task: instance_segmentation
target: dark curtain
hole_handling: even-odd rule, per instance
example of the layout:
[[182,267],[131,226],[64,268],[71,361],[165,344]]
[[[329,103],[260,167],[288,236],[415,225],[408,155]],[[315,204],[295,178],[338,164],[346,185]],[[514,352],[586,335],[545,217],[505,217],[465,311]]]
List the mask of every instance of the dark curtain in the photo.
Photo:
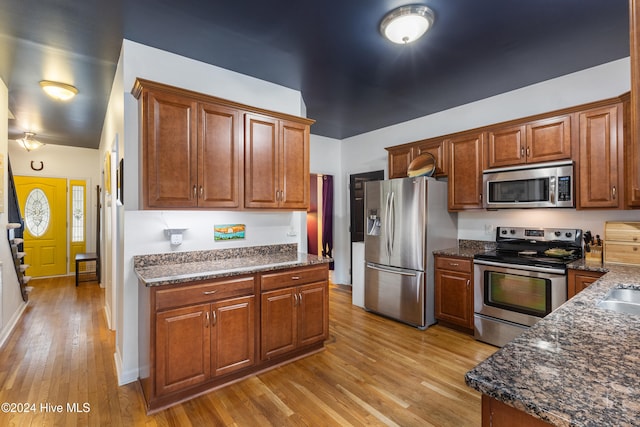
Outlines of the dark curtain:
[[[323,212],[322,219],[323,222],[322,227],[322,256],[332,257],[333,241],[333,177],[329,175],[323,175],[322,198],[322,208]],[[329,268],[332,270],[334,269],[334,264],[332,261]]]

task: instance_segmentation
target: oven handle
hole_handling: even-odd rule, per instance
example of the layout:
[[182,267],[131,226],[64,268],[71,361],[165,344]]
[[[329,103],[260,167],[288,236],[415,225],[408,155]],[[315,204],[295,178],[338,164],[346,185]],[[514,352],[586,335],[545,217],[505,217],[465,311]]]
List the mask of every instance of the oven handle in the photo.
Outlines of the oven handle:
[[566,271],[562,269],[558,269],[546,267],[533,266],[517,264],[503,263],[496,262],[483,260],[474,259],[474,264],[486,265],[500,267],[505,268],[516,269],[525,271],[529,271],[562,275],[566,275]]

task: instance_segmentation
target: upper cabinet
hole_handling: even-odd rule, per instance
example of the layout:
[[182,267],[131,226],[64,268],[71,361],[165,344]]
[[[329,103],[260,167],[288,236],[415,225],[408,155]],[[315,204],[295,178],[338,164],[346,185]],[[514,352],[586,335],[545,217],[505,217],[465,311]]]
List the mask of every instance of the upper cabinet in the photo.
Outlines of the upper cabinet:
[[627,200],[629,206],[634,207],[640,207],[640,0],[630,0],[630,42],[631,76],[631,93],[629,121],[630,135],[629,141],[625,146],[626,151],[625,155],[627,170],[626,176]]
[[387,148],[388,154],[389,179],[407,177],[408,169],[411,162],[417,157],[425,153],[429,153],[434,157],[436,166],[435,176],[440,177],[447,176],[448,172],[448,152],[444,138],[437,138],[418,141],[400,146]]
[[161,84],[138,79],[132,92],[140,101],[142,149],[142,209],[190,209],[195,208],[218,209],[259,208],[294,209],[307,209],[309,201],[309,130],[312,120],[267,111]]
[[245,208],[273,208],[306,209],[309,204],[309,126],[290,121],[276,119],[261,115],[247,113],[245,119]]
[[450,155],[450,165],[448,183],[448,207],[450,211],[454,211],[470,209],[480,209],[483,207],[482,180],[482,175],[484,160],[484,133],[475,133],[460,136],[449,141]]
[[488,133],[488,157],[487,162],[489,168],[503,167],[523,164],[567,159],[571,159],[571,115],[564,115],[530,122],[498,128]]
[[578,114],[579,130],[579,155],[577,166],[579,170],[577,191],[579,208],[622,208],[624,204],[624,192],[622,187],[624,182],[623,169],[623,103],[583,111]]

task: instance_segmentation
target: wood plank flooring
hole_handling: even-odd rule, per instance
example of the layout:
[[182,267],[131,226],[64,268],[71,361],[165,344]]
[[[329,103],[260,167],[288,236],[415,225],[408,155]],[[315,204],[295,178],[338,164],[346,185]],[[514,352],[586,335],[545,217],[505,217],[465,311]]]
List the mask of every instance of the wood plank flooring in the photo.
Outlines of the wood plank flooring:
[[[33,280],[29,305],[16,330],[0,350],[0,401],[28,407],[29,412],[0,413],[0,426],[83,426],[87,425],[128,426],[356,426],[366,425],[407,426],[480,426],[480,394],[464,385],[464,373],[494,352],[497,348],[474,341],[472,337],[435,325],[424,332],[375,315],[351,305],[351,295],[342,288],[332,286],[330,292],[330,338],[322,352],[237,383],[150,416],[146,416],[137,383],[118,387],[113,359],[115,334],[107,329],[103,311],[104,292],[94,283],[83,283],[76,289],[73,277]],[[66,405],[76,404],[79,411]]]

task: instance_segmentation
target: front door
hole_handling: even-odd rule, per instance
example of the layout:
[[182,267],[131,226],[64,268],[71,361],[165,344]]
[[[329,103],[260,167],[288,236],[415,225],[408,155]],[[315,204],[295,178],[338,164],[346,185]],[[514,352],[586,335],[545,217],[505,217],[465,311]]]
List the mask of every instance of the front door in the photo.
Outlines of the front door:
[[33,277],[63,275],[67,273],[66,262],[67,236],[66,219],[66,179],[19,176],[15,176],[14,179],[22,216],[25,222],[24,239],[25,264],[29,264],[26,274]]

